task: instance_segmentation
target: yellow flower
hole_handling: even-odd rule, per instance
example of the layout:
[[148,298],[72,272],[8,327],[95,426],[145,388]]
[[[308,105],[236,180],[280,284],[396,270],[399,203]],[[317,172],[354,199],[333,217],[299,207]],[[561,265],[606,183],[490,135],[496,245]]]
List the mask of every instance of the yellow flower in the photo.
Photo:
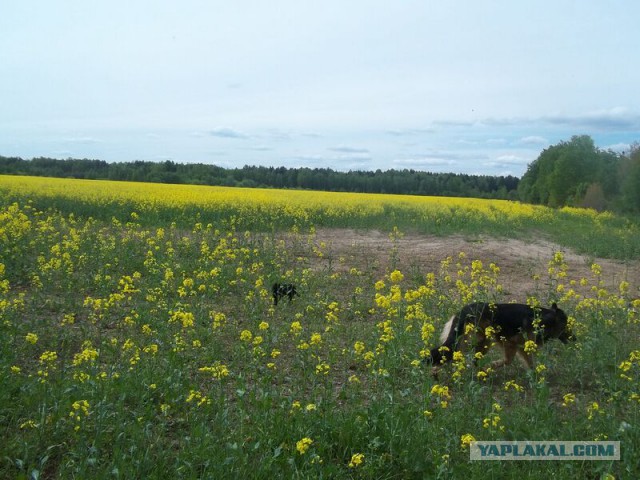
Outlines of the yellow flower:
[[57,358],[57,353],[54,351],[44,351],[40,357],[40,362],[44,364],[48,362],[49,363],[53,362],[58,359]]
[[474,436],[470,434],[465,434],[461,436],[461,448],[463,449],[467,449],[471,443],[471,442],[475,442],[476,440]]
[[196,402],[198,406],[207,405],[211,404],[211,400],[200,392],[195,390],[191,390],[189,395],[186,400],[187,403]]
[[508,380],[510,381],[505,382],[504,389],[507,392],[510,388],[518,392],[523,392],[524,388],[516,383],[516,382],[512,380]]
[[327,363],[321,362],[320,364],[316,365],[316,367],[315,371],[317,375],[328,375],[329,371],[330,371],[330,367]]
[[251,341],[253,337],[252,333],[248,330],[243,330],[240,335],[240,340],[247,342],[249,342]]
[[229,371],[226,365],[224,365],[219,362],[215,362],[212,366],[202,367],[197,370],[201,371],[199,372],[210,373],[214,379],[221,379],[226,377],[229,375]]
[[20,429],[32,428],[36,428],[39,426],[36,422],[32,420],[28,420],[20,425]]
[[593,419],[595,413],[598,413],[602,414],[603,412],[600,408],[600,407],[598,403],[594,401],[587,407],[588,419],[591,420]]
[[525,353],[530,354],[534,354],[537,350],[537,346],[536,342],[531,340],[527,340],[524,345],[524,349]]
[[221,313],[213,311],[209,313],[213,321],[212,324],[212,328],[215,330],[222,327],[225,323],[226,321],[226,317],[224,313]]
[[630,370],[632,366],[632,363],[629,361],[622,361],[618,368],[624,372],[626,372]]
[[[73,418],[76,422],[80,422],[83,416],[86,417],[89,415],[89,410],[90,406],[88,400],[80,400],[72,403],[72,409],[69,413],[69,417]],[[73,430],[79,431],[80,427],[77,423]]]
[[553,263],[560,265],[561,264],[564,262],[564,257],[563,252],[559,251],[554,252]]
[[438,384],[434,384],[431,390],[431,395],[436,395],[442,398],[450,398],[449,388],[446,386],[442,386]]
[[311,445],[313,444],[313,440],[310,438],[306,437],[296,442],[296,449],[299,453],[300,455],[304,455],[308,450]]
[[269,328],[269,324],[267,322],[263,321],[259,324],[259,327],[257,327],[261,330],[267,330]]
[[364,454],[358,453],[354,454],[353,454],[349,463],[349,468],[355,468],[362,464],[364,460]]
[[496,332],[494,328],[490,326],[485,328],[485,335],[487,339],[492,339]]
[[78,366],[84,363],[94,363],[99,355],[98,351],[92,347],[91,342],[84,342],[83,345],[84,349],[80,353],[74,354],[74,357],[72,363],[74,366]]
[[25,340],[29,343],[33,344],[37,343],[38,339],[38,335],[34,333],[29,333],[25,336]]
[[299,321],[295,321],[291,323],[290,332],[294,334],[295,335],[299,334],[302,330],[302,327],[300,322]]
[[399,283],[404,279],[404,275],[398,270],[394,270],[390,275],[389,277],[392,282],[395,283]]
[[563,396],[563,401],[562,406],[565,407],[575,402],[575,394],[571,393],[568,393]]

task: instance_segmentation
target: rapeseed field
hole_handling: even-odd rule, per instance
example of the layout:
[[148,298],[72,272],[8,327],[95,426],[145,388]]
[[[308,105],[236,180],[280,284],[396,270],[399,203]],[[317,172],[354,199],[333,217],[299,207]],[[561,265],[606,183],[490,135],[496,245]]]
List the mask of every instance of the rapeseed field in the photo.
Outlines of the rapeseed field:
[[[578,340],[567,346],[555,341],[536,349],[536,368],[532,372],[517,364],[493,371],[488,365],[496,350],[474,366],[472,357],[461,353],[435,379],[422,361],[436,344],[444,322],[469,301],[501,302],[505,297],[500,265],[459,252],[443,259],[434,271],[378,270],[340,260],[318,261],[332,254],[316,236],[317,227],[377,228],[396,238],[409,231],[447,235],[545,235],[592,254],[631,259],[637,254],[637,224],[610,214],[578,209],[555,210],[503,201],[177,186],[0,176],[0,426],[0,478],[512,478],[636,478],[640,472],[640,304],[636,279],[626,279],[609,288],[604,268],[593,261],[588,277],[572,278],[564,252],[558,251],[545,260],[545,289],[534,291],[521,301],[537,306],[557,302],[567,313]],[[621,441],[621,461],[470,462],[468,445],[475,440],[606,440]],[[270,288],[274,282],[295,283],[299,295],[274,305]]]

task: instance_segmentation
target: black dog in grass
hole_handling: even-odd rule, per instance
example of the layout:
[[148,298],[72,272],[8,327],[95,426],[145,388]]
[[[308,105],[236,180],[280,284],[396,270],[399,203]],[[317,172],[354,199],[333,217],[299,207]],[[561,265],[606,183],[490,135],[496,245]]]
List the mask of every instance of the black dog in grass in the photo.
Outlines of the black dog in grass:
[[279,283],[275,282],[272,287],[272,294],[274,301],[274,306],[277,305],[279,300],[286,296],[291,301],[293,297],[298,295],[295,284],[285,283]]
[[[427,361],[436,367],[452,360],[453,352],[461,346],[461,337],[471,337],[470,342],[477,352],[485,353],[493,344],[497,344],[504,351],[504,359],[492,363],[493,368],[510,364],[515,356],[519,355],[531,370],[535,366],[532,354],[525,351],[526,341],[530,340],[539,346],[554,338],[566,344],[576,339],[568,324],[568,317],[554,302],[550,308],[539,307],[535,308],[525,304],[507,303],[473,303],[465,306],[447,322],[441,335],[441,346],[431,350]],[[488,334],[488,327],[492,327],[496,338],[492,340]]]

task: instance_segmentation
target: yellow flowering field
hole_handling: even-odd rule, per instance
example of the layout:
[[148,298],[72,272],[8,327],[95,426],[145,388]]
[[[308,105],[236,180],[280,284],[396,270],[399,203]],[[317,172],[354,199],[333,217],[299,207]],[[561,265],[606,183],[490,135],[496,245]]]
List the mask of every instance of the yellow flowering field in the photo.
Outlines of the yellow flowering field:
[[[505,222],[516,236],[535,231],[553,236],[553,228],[567,221],[576,238],[598,238],[600,228],[613,234],[636,228],[630,221],[589,211],[558,211],[506,202],[155,185],[0,177],[0,373],[3,387],[0,391],[0,478],[499,478],[636,478],[640,470],[640,304],[636,279],[625,279],[610,288],[606,269],[592,262],[586,276],[573,278],[565,254],[559,251],[544,260],[547,278],[520,301],[535,305],[556,302],[568,313],[578,340],[571,344],[526,345],[537,356],[534,372],[516,364],[494,371],[488,366],[499,352],[493,350],[474,367],[471,356],[459,352],[436,379],[421,361],[437,342],[442,324],[466,302],[505,300],[501,265],[459,252],[442,258],[437,269],[425,270],[380,269],[367,262],[349,264],[333,255],[314,233],[319,226],[375,228],[399,239],[404,229],[419,232],[508,235]],[[469,462],[469,444],[476,440],[620,440],[623,458],[616,462]],[[296,284],[298,295],[274,305],[270,286],[275,282]],[[621,232],[610,255],[632,256],[635,241]]]
[[39,209],[54,208],[62,213],[79,215],[107,221],[113,218],[125,223],[132,218],[145,226],[174,223],[182,228],[189,228],[196,223],[223,225],[236,230],[267,231],[296,228],[300,230],[323,227],[375,228],[390,231],[396,226],[402,230],[444,235],[453,234],[519,236],[525,238],[542,235],[578,251],[604,257],[635,258],[640,257],[640,223],[605,212],[567,207],[560,210],[510,201],[461,198],[387,195],[267,189],[257,189],[81,180],[0,175],[0,196],[6,204],[31,202]]

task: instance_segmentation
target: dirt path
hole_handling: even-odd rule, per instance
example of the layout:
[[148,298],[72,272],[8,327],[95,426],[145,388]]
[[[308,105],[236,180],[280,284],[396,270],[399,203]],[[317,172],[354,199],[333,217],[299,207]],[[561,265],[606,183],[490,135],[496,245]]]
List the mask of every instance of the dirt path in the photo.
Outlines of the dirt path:
[[[416,271],[422,274],[439,271],[441,261],[450,255],[456,258],[460,252],[466,252],[468,260],[481,260],[485,266],[492,262],[501,267],[500,279],[507,292],[507,300],[524,301],[526,294],[535,291],[534,275],[539,274],[542,283],[547,276],[548,263],[556,251],[562,251],[569,268],[568,273],[569,279],[592,278],[591,265],[594,261],[602,267],[602,278],[607,288],[616,292],[621,281],[626,279],[630,284],[630,296],[640,297],[640,261],[629,261],[623,262],[580,255],[551,242],[539,240],[528,242],[512,239],[483,238],[470,240],[460,236],[441,237],[412,234],[406,234],[395,242],[397,248],[396,265],[403,272]],[[394,243],[387,234],[379,231],[366,231],[346,229],[319,229],[317,233],[317,241],[326,243],[327,252],[337,260],[344,258],[337,264],[345,267],[372,268],[380,271],[381,277],[392,264]]]

